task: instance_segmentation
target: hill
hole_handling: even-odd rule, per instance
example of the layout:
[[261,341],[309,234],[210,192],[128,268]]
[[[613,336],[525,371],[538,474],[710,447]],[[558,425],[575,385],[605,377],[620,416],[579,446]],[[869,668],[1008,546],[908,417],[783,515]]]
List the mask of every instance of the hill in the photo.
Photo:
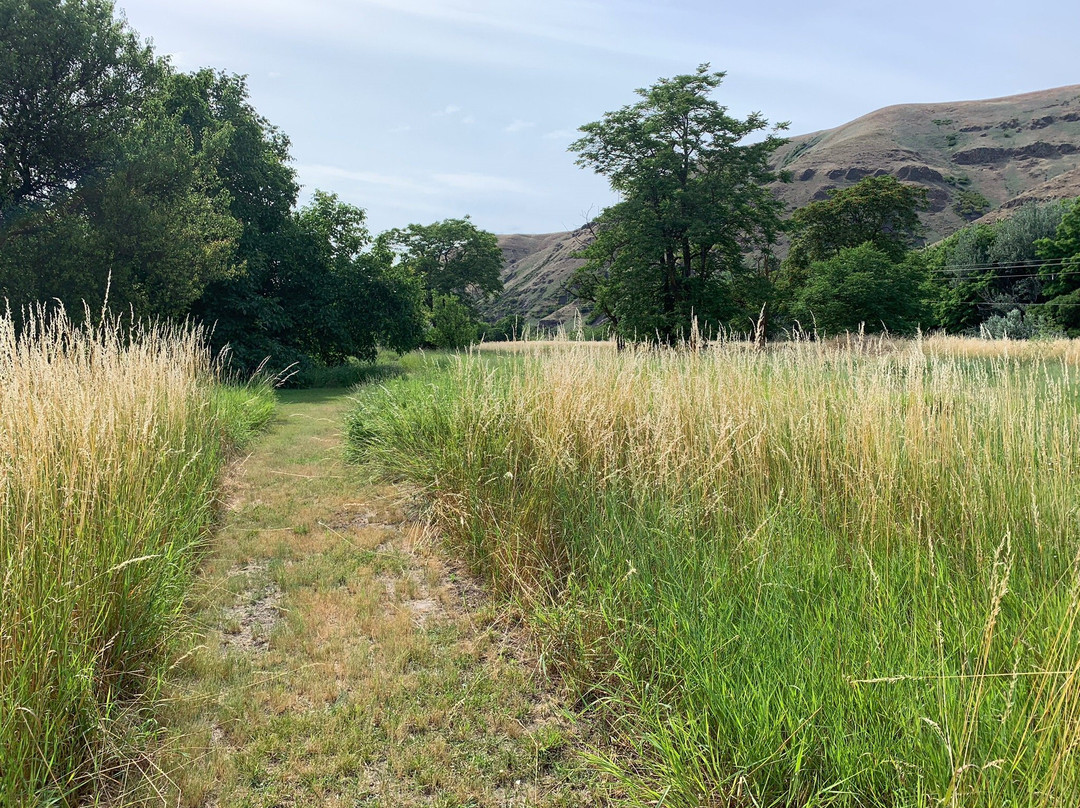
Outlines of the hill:
[[[1027,201],[1046,201],[1080,196],[1080,84],[1066,87],[989,100],[889,106],[838,127],[791,138],[775,155],[775,167],[790,173],[792,182],[776,184],[775,191],[791,210],[826,196],[828,190],[846,187],[867,176],[889,174],[928,188],[931,208],[923,216],[928,242],[936,241],[979,217],[997,218]],[[505,259],[504,292],[485,312],[493,317],[517,313],[549,325],[571,320],[578,311],[561,287],[580,262],[571,256],[588,238],[587,228],[567,233],[499,236]]]
[[775,186],[778,195],[793,209],[825,196],[829,190],[848,186],[867,176],[889,174],[927,187],[932,208],[923,216],[929,242],[938,240],[984,214],[1033,200],[1057,199],[1080,195],[1080,84],[1067,87],[990,100],[932,104],[897,105],[878,110],[835,129],[794,137],[776,153],[776,167],[791,173],[792,182]]
[[571,321],[579,311],[562,287],[573,271],[582,265],[582,261],[573,257],[590,239],[589,229],[585,227],[575,231],[560,233],[532,235],[505,235],[497,237],[504,256],[503,292],[485,311],[486,315],[493,318],[514,314],[524,315],[531,322],[552,326]]

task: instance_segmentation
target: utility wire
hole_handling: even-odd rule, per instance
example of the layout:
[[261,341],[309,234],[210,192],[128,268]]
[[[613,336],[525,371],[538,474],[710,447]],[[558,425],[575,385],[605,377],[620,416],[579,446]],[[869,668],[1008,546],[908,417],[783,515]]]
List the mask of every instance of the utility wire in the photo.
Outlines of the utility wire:
[[988,270],[1002,270],[1048,268],[1071,266],[1076,257],[1067,259],[1057,259],[1042,261],[1035,259],[1006,263],[971,265],[948,265],[941,267],[930,267],[931,271],[950,273],[980,272]]
[[[1030,274],[1010,274],[999,279],[1002,280],[1012,280],[1036,278],[1042,278],[1047,276],[1043,273],[1032,273]],[[1080,275],[1080,270],[1076,271],[1061,271],[1050,273],[1053,278],[1068,276]],[[972,279],[993,279],[988,276],[981,276],[977,278]]]

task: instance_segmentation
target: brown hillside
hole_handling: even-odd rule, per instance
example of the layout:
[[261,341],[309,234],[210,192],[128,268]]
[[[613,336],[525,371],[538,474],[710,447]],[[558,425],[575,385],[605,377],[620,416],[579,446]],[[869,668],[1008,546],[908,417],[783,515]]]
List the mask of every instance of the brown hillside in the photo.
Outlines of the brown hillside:
[[[846,187],[871,174],[887,174],[928,187],[932,209],[923,216],[931,242],[945,236],[982,214],[1033,199],[1054,199],[1080,195],[1076,170],[1080,165],[1080,84],[1067,87],[984,101],[890,106],[834,129],[795,137],[776,153],[777,167],[792,173],[792,183],[777,185],[777,193],[793,209],[825,196],[830,189]],[[955,208],[966,201],[970,203],[964,215]],[[978,196],[986,200],[980,208]]]
[[[791,173],[792,182],[776,184],[775,191],[791,210],[826,196],[829,190],[849,186],[866,176],[889,174],[928,188],[931,207],[923,216],[928,241],[938,240],[981,216],[997,218],[1024,202],[1080,197],[1080,84],[1066,87],[983,101],[900,105],[884,108],[833,129],[794,137],[776,153],[776,167]],[[588,235],[586,229],[567,234],[499,236],[506,257],[505,292],[487,312],[496,316],[518,312],[534,321],[561,322],[577,313],[562,287],[579,262],[570,257]]]
[[[506,235],[498,237],[505,264],[503,272],[504,292],[484,311],[487,316],[495,318],[511,314],[521,314],[534,323],[551,318],[553,324],[564,323],[576,315],[576,307],[570,306],[571,297],[562,289],[571,273],[584,263],[572,256],[587,243],[588,235],[587,227],[567,233],[528,235]],[[556,310],[567,308],[553,317]]]

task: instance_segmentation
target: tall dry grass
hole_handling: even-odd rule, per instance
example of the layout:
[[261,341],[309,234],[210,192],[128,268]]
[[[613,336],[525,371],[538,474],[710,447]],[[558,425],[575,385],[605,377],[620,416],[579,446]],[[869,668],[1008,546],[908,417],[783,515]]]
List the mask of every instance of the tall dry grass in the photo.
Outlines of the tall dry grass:
[[0,318],[0,789],[0,805],[60,804],[75,798],[91,780],[106,779],[122,754],[118,719],[130,711],[133,699],[150,689],[174,630],[200,545],[214,517],[215,489],[228,441],[270,414],[271,393],[219,388],[200,331],[183,328],[150,328],[125,331],[114,325],[73,327],[62,317],[37,316],[18,335],[10,318]]
[[603,352],[580,350],[463,363],[452,373],[396,384],[362,401],[349,426],[355,453],[427,488],[450,539],[497,588],[524,603],[543,642],[545,661],[578,684],[584,701],[606,704],[629,755],[605,760],[643,805],[1073,805],[1080,801],[1080,769],[1073,758],[1080,740],[1080,384],[1069,343],[1042,353],[1036,347],[937,340],[886,345],[795,344],[764,352],[729,345],[702,352]]

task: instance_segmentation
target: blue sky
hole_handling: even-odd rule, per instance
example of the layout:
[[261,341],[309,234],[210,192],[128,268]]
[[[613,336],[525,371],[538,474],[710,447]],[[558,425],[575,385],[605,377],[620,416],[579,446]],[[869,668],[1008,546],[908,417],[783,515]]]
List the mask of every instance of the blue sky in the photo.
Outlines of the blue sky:
[[771,121],[790,121],[792,135],[832,127],[888,104],[978,99],[1080,83],[1074,47],[1080,12],[1075,0],[1016,2],[774,2],[502,0],[117,0],[133,27],[183,70],[209,66],[247,75],[255,107],[291,137],[293,157],[306,196],[318,187],[366,209],[372,231],[470,214],[479,227],[499,233],[551,232],[576,228],[613,199],[604,180],[577,166],[567,148],[579,126],[635,100],[633,90],[707,62],[728,74],[716,97],[736,115],[759,110]]

